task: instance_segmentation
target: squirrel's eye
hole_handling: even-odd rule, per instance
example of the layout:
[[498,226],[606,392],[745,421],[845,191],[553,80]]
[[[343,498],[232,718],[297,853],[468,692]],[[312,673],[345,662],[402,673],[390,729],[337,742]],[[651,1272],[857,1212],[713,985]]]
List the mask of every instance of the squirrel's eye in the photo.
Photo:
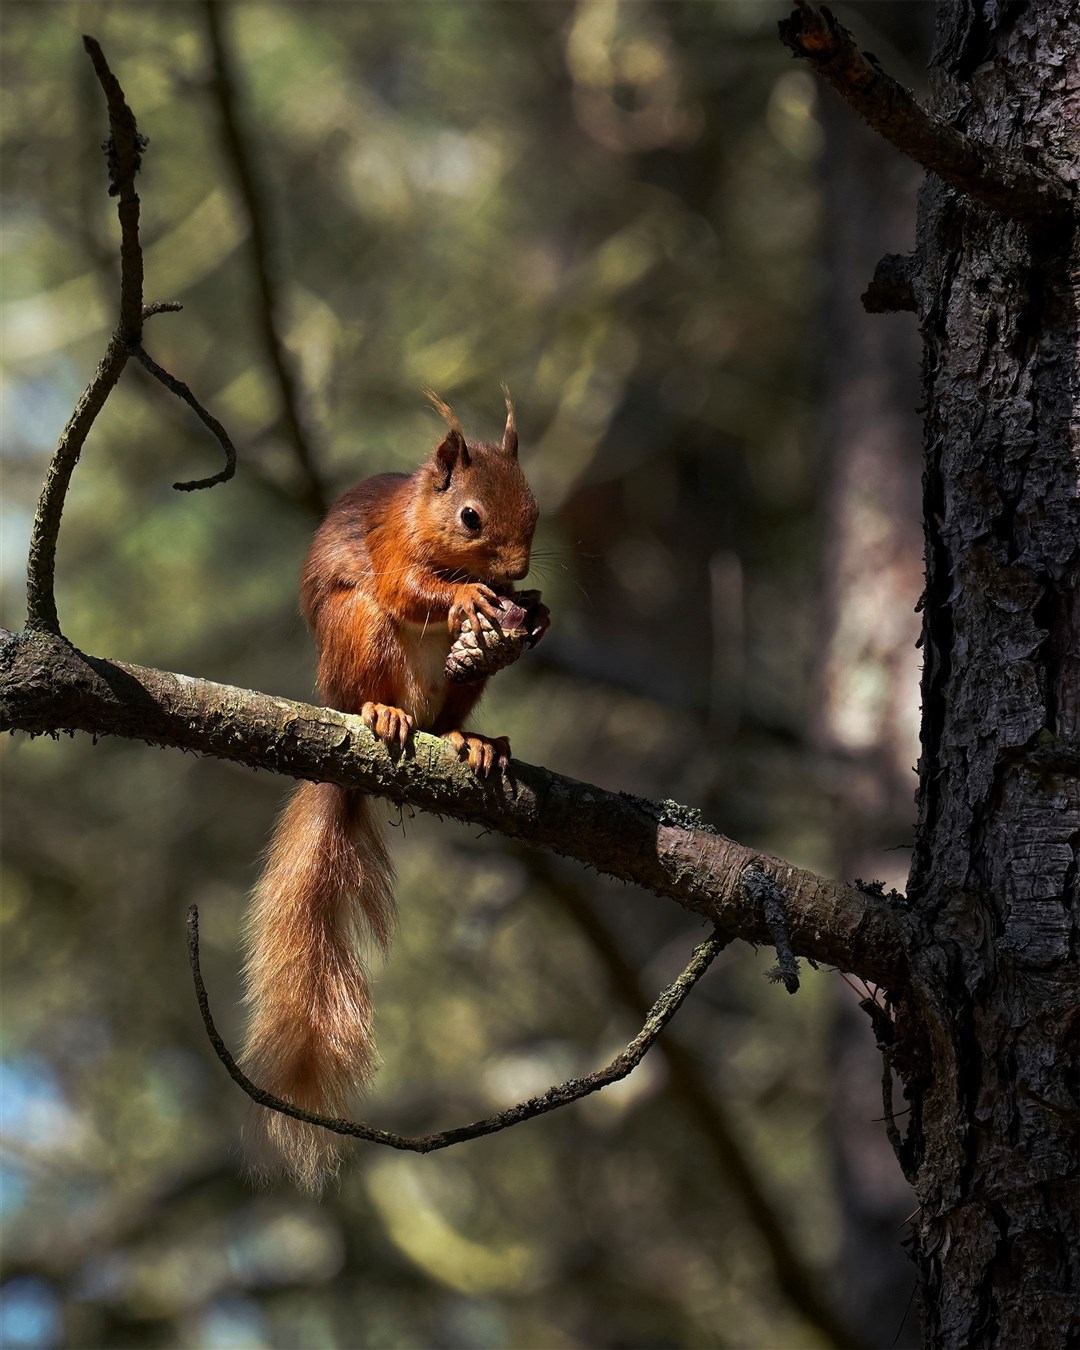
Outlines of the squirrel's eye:
[[479,515],[472,507],[464,507],[460,514],[460,519],[467,529],[474,531],[479,531],[482,523]]

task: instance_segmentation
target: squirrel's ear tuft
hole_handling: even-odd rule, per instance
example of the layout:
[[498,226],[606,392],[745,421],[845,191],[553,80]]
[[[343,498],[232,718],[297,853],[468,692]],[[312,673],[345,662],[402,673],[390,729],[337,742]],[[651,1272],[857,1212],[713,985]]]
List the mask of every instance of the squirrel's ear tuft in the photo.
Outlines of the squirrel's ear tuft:
[[424,393],[442,418],[448,423],[450,430],[436,448],[434,455],[434,463],[437,470],[438,490],[445,490],[449,487],[453,471],[458,465],[467,468],[470,462],[468,447],[463,431],[452,409],[435,394],[433,390],[426,388]]
[[467,468],[470,462],[467,444],[458,433],[450,431],[436,447],[433,458],[437,490],[443,491],[449,488],[454,469],[459,465]]
[[504,383],[502,387],[506,403],[507,417],[502,444],[502,451],[516,459],[518,451],[518,438],[513,405],[508,387]]

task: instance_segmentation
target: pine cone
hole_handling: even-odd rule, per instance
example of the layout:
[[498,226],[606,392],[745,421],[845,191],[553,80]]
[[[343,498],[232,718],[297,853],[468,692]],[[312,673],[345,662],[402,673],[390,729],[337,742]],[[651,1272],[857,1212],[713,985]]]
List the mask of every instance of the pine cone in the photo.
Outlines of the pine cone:
[[486,678],[516,661],[531,643],[534,624],[531,620],[532,613],[540,601],[540,591],[526,591],[499,598],[500,613],[497,622],[478,612],[476,628],[469,619],[464,622],[447,656],[445,674],[452,683],[464,683]]

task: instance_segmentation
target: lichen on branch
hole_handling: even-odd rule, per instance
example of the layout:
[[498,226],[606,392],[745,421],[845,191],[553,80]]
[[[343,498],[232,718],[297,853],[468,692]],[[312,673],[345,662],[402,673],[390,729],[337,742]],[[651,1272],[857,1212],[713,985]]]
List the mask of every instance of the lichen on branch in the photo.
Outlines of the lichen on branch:
[[673,899],[732,936],[769,946],[775,930],[760,901],[762,877],[781,894],[793,954],[851,971],[887,988],[904,984],[903,911],[894,904],[750,849],[711,829],[692,809],[613,792],[514,760],[507,775],[482,781],[437,737],[417,732],[407,753],[392,753],[356,716],[196,678],[87,656],[61,639],[40,633],[11,637],[0,649],[0,729],[45,733],[76,730],[180,748],[300,778],[337,783],[484,827],[573,858],[603,873]]

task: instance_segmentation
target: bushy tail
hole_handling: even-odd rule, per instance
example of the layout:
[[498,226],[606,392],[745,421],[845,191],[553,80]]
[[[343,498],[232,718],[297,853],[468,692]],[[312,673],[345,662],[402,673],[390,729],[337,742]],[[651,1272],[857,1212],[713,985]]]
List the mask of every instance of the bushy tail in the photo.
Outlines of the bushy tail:
[[[353,1097],[370,1081],[375,1063],[371,999],[359,948],[368,935],[385,951],[394,927],[393,870],[368,797],[330,784],[302,783],[296,788],[275,830],[264,872],[255,891],[248,919],[246,979],[249,1020],[242,1062],[246,1073],[257,1085],[294,1104],[322,1114],[346,1115]],[[316,1194],[340,1164],[339,1136],[258,1106],[253,1127],[252,1165],[259,1171],[287,1171],[301,1188]]]

